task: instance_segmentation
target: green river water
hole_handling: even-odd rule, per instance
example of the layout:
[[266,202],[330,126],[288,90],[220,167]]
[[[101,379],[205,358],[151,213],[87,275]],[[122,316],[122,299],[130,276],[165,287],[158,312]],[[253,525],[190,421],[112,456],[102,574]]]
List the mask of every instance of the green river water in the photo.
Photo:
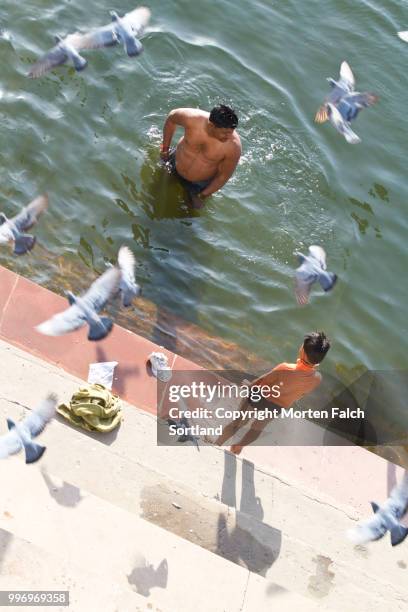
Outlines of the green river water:
[[[407,85],[408,45],[397,38],[395,31],[408,28],[408,4],[401,0],[264,0],[149,1],[153,19],[143,41],[146,50],[139,59],[129,59],[121,48],[87,53],[89,67],[81,74],[65,66],[34,82],[25,76],[35,58],[52,45],[53,36],[105,24],[113,7],[121,14],[136,7],[128,0],[60,0],[2,0],[0,7],[0,187],[1,209],[9,215],[42,191],[50,193],[50,208],[35,231],[39,242],[51,255],[45,262],[37,251],[17,260],[2,246],[0,263],[44,285],[51,286],[59,257],[65,258],[68,267],[85,266],[91,279],[104,268],[104,261],[113,260],[121,243],[134,249],[145,298],[226,341],[232,342],[272,363],[293,358],[305,331],[323,328],[334,342],[326,368],[406,369],[407,361],[407,204]],[[239,114],[243,156],[232,180],[197,213],[185,210],[180,186],[159,167],[159,147],[164,118],[171,108],[189,106],[209,109],[220,101],[232,104]],[[337,77],[341,60],[347,60],[355,73],[358,89],[378,93],[380,102],[360,115],[353,126],[363,142],[349,146],[328,123],[319,127],[312,121],[316,110],[328,92],[327,76]],[[310,305],[299,309],[293,294],[294,249],[305,250],[309,244],[320,244],[327,250],[329,269],[338,272],[339,282],[331,295],[315,289]]]

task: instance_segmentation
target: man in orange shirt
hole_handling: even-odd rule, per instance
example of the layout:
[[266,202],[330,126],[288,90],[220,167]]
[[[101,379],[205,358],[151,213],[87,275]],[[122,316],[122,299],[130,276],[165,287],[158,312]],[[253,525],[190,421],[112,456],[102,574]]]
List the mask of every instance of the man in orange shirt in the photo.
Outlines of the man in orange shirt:
[[[293,403],[319,386],[321,382],[321,376],[316,368],[324,358],[330,348],[330,342],[323,332],[313,332],[306,335],[303,343],[299,350],[298,357],[296,364],[282,363],[269,372],[259,377],[250,384],[251,388],[265,385],[271,389],[275,386],[280,386],[280,395],[273,401],[265,399],[262,405],[257,405],[251,398],[245,399],[241,407],[242,412],[250,407],[260,410],[268,408],[289,408]],[[243,448],[257,439],[268,422],[268,419],[260,420],[256,419],[239,444],[231,445],[231,452],[239,454]],[[240,429],[245,425],[247,419],[243,417],[233,421],[226,426],[216,442],[217,445],[222,445]]]

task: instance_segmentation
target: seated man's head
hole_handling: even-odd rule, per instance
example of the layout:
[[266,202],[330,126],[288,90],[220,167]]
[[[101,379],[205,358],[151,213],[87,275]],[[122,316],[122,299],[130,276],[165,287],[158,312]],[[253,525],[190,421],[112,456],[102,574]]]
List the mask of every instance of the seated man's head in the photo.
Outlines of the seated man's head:
[[211,126],[212,137],[213,136],[222,142],[225,142],[230,139],[235,129],[238,125],[238,118],[234,110],[225,105],[220,105],[213,108],[210,113],[209,119]]
[[306,335],[302,346],[299,352],[299,358],[310,364],[315,365],[319,364],[324,358],[330,348],[330,342],[324,332],[312,332]]

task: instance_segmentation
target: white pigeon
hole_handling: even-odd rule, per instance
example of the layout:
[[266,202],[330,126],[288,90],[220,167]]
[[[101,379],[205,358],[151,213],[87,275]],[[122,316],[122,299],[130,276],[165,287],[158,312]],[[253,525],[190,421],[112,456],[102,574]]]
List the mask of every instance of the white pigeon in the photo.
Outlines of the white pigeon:
[[111,297],[115,295],[118,291],[121,278],[121,271],[116,267],[111,267],[93,282],[91,286],[86,293],[79,297],[68,291],[67,295],[70,307],[35,327],[40,333],[51,336],[59,336],[78,329],[87,323],[89,325],[88,340],[95,341],[101,340],[109,334],[113,327],[113,321],[109,318],[104,316],[100,317],[98,314],[106,305]]
[[362,93],[355,91],[355,79],[352,71],[348,63],[343,61],[340,68],[340,76],[338,81],[331,78],[327,79],[331,86],[331,90],[324,103],[318,110],[315,116],[315,122],[322,123],[328,119],[335,129],[344,136],[348,143],[355,144],[361,141],[359,137],[351,130],[350,122],[355,120],[361,110],[374,104],[378,100],[378,96],[372,93]]
[[44,429],[47,423],[54,417],[57,403],[57,396],[51,392],[40,405],[21,421],[17,423],[10,419],[7,419],[9,432],[0,437],[0,459],[4,459],[11,455],[18,453],[24,448],[26,460],[26,463],[33,463],[39,460],[45,451],[46,447],[33,442],[33,438],[37,437]]
[[398,32],[398,35],[403,41],[408,42],[408,30],[406,31],[402,31]]
[[111,11],[112,23],[83,34],[78,32],[69,35],[65,38],[55,37],[57,44],[40,58],[32,67],[27,76],[37,78],[43,76],[47,71],[71,61],[77,71],[85,70],[88,62],[79,53],[83,51],[115,46],[122,43],[129,57],[137,56],[143,51],[143,47],[138,38],[143,34],[144,30],[150,19],[150,10],[145,7],[140,7],[124,15],[121,19],[117,13]]
[[311,245],[308,250],[308,255],[304,255],[299,252],[295,252],[300,264],[296,271],[295,279],[295,293],[298,304],[303,306],[307,304],[309,300],[309,295],[313,284],[318,281],[326,293],[331,290],[337,281],[337,275],[331,272],[327,271],[326,254],[323,248],[316,245]]
[[24,254],[33,248],[36,241],[35,237],[24,232],[32,227],[36,222],[39,216],[45,211],[48,206],[48,198],[47,194],[43,194],[35,199],[28,205],[22,209],[19,213],[9,220],[4,213],[0,213],[0,244],[5,244],[12,241],[14,242],[14,254],[19,255]]

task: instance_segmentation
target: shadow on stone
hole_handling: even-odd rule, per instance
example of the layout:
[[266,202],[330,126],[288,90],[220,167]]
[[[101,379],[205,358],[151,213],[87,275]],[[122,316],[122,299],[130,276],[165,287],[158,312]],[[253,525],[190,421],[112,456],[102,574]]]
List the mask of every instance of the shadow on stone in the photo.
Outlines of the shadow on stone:
[[139,594],[146,597],[150,596],[151,589],[155,587],[166,588],[168,577],[168,567],[167,560],[164,558],[155,570],[153,564],[147,564],[146,560],[143,558],[140,565],[134,568],[131,573],[127,576],[129,584],[131,584]]
[[7,549],[8,549],[13,538],[13,535],[6,530],[2,529],[0,529],[0,570],[2,569],[3,563],[7,553]]
[[[240,509],[236,511],[235,526],[228,525],[229,521],[227,516],[222,513],[219,514],[217,528],[217,554],[233,562],[244,566],[253,572],[265,576],[268,570],[280,555],[282,537],[280,530],[263,523],[264,513],[260,498],[255,495],[254,466],[251,462],[244,460],[242,464],[242,483],[240,505]],[[224,455],[224,474],[220,501],[228,506],[236,508],[236,488],[237,458],[227,451]]]
[[64,481],[62,486],[57,486],[52,480],[44,468],[41,468],[41,473],[51,496],[58,504],[67,507],[76,507],[82,499],[81,493],[79,488]]

